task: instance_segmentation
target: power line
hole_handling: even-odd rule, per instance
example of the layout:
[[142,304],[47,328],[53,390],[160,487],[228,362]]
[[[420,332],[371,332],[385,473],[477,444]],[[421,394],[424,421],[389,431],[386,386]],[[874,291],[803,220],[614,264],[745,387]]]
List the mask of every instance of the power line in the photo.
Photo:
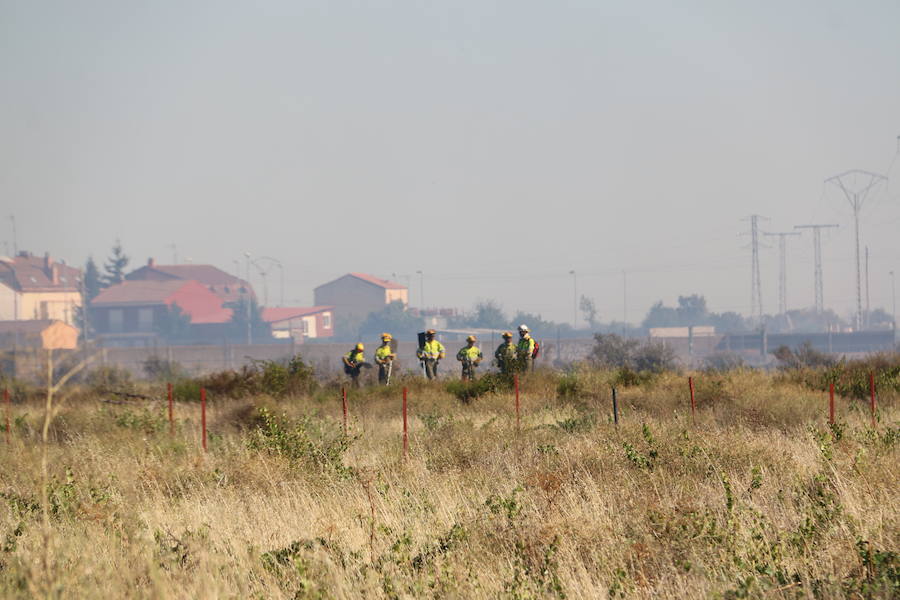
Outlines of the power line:
[[815,309],[817,314],[822,314],[824,310],[823,277],[821,240],[821,230],[827,228],[836,228],[840,226],[836,224],[808,224],[804,225],[797,225],[794,229],[811,229],[813,232],[814,256],[814,281]]
[[[859,223],[859,214],[870,191],[880,183],[888,179],[884,176],[879,174],[861,170],[851,170],[824,180],[827,183],[831,183],[843,191],[854,212],[856,276],[857,305],[856,322],[856,331],[861,330],[863,322],[861,269]],[[857,183],[860,179],[863,183]]]
[[751,224],[751,242],[752,252],[751,275],[751,316],[755,316],[760,324],[762,323],[763,308],[762,303],[761,284],[759,258],[759,233],[758,222],[760,219],[769,220],[765,217],[754,214],[742,220],[749,220]]
[[787,290],[787,284],[786,241],[787,236],[800,236],[799,232],[779,232],[773,233],[765,232],[766,236],[778,237],[780,262],[779,265],[779,281],[778,290],[779,314],[785,315],[787,311],[787,300],[786,296]]

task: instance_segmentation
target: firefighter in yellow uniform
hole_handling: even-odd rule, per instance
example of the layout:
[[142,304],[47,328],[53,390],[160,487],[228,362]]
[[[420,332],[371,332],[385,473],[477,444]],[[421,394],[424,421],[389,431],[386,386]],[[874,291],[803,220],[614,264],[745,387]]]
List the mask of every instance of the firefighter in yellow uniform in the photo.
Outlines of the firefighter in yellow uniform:
[[516,347],[517,353],[517,365],[520,371],[526,373],[531,371],[533,367],[533,361],[536,342],[531,336],[528,326],[523,324],[518,327],[520,338]]
[[512,341],[512,333],[507,331],[502,333],[503,341],[497,348],[494,354],[498,368],[502,374],[509,375],[513,373],[515,369],[517,350],[516,346]]
[[342,358],[345,374],[350,376],[353,387],[359,387],[359,382],[360,370],[366,365],[364,353],[364,344],[358,343],[347,353]]
[[457,360],[462,363],[462,375],[461,377],[463,381],[474,381],[477,367],[483,359],[483,353],[475,344],[477,340],[476,336],[472,335],[467,337],[467,346],[460,349],[456,356]]
[[439,361],[445,358],[445,348],[439,341],[435,339],[435,330],[430,329],[425,332],[425,345],[417,350],[417,356],[420,361],[424,363],[426,377],[430,380],[436,379],[438,369]]
[[374,356],[375,363],[378,365],[378,378],[379,384],[388,385],[390,382],[393,361],[396,357],[392,350],[391,345],[392,336],[388,333],[383,333],[381,337],[382,343],[375,351]]

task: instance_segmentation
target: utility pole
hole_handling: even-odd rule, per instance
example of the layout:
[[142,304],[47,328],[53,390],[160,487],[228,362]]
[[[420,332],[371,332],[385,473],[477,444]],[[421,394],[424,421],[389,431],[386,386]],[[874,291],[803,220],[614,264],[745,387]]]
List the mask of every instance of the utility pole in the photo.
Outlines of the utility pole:
[[623,278],[623,334],[624,336],[627,326],[627,271],[623,270],[622,272]]
[[11,214],[9,218],[10,218],[12,229],[13,258],[18,255],[17,236],[17,232],[16,225],[15,216]]
[[424,301],[424,274],[422,270],[417,270],[416,272],[420,277],[420,302],[421,308],[420,310],[424,311],[425,306]]
[[246,260],[246,269],[247,281],[246,286],[247,290],[246,311],[246,318],[247,322],[246,329],[246,337],[248,346],[252,345],[252,334],[251,303],[252,297],[250,291],[250,263],[251,255],[248,251],[244,253]]
[[822,314],[824,310],[823,277],[821,240],[821,230],[828,228],[839,228],[838,224],[807,224],[805,225],[797,225],[794,229],[811,229],[813,232],[814,256],[814,281],[815,309],[817,314]]
[[575,270],[570,270],[569,272],[573,277],[573,331],[577,330],[577,276]]
[[896,343],[897,320],[896,319],[896,294],[895,277],[895,273],[892,269],[890,272],[892,287],[892,326],[894,333],[894,338]]
[[862,299],[861,266],[859,228],[859,214],[868,195],[879,183],[888,180],[885,176],[879,174],[861,170],[852,170],[826,179],[824,183],[830,183],[841,189],[851,206],[854,216],[857,307],[856,316],[856,331],[860,330],[863,324],[862,313]]
[[779,284],[778,288],[779,306],[779,314],[785,315],[787,311],[787,301],[786,296],[787,280],[786,271],[787,267],[786,254],[786,238],[789,236],[800,236],[799,232],[783,232],[773,233],[765,232],[766,236],[778,237],[780,262],[779,265]]
[[751,315],[756,317],[759,325],[762,325],[763,308],[762,304],[761,283],[759,259],[759,230],[758,223],[760,219],[765,220],[769,219],[760,215],[754,214],[742,220],[746,221],[749,220],[751,224],[751,243],[752,253],[751,276]]
[[865,315],[864,324],[866,329],[869,329],[870,325],[870,309],[869,266],[869,250],[867,244],[865,247]]

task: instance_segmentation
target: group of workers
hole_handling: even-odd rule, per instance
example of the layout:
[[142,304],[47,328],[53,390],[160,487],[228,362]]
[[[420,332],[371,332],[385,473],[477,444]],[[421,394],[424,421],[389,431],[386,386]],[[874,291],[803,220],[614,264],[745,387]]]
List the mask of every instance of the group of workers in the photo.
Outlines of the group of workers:
[[[501,373],[509,375],[518,372],[530,371],[539,352],[540,345],[531,335],[528,327],[523,324],[518,327],[519,338],[518,343],[513,343],[513,334],[508,331],[502,333],[503,341],[494,352],[495,363]],[[439,362],[446,357],[446,350],[442,343],[436,339],[436,331],[430,328],[424,334],[416,351],[416,356],[422,366],[425,377],[430,380],[437,379]],[[477,336],[471,335],[466,338],[467,344],[456,353],[456,358],[461,364],[461,376],[463,381],[471,381],[475,379],[477,369],[484,358],[483,352],[477,345]],[[375,350],[374,361],[378,369],[378,382],[382,385],[389,385],[391,376],[393,363],[397,356],[392,345],[392,335],[384,332],[381,337],[381,345]],[[373,367],[365,360],[365,348],[363,343],[358,343],[342,357],[345,373],[350,377],[353,386],[358,387],[361,370]]]

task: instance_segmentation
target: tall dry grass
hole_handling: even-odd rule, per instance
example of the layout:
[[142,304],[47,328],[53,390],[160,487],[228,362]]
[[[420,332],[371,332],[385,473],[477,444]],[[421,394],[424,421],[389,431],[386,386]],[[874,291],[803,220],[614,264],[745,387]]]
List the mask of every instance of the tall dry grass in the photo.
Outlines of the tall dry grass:
[[898,414],[896,398],[881,397],[879,426],[871,430],[863,402],[838,399],[838,426],[827,427],[826,399],[818,392],[752,370],[697,375],[698,415],[692,421],[685,375],[664,374],[620,390],[620,427],[611,424],[608,372],[584,371],[568,376],[538,372],[523,381],[521,431],[516,431],[511,392],[502,391],[463,403],[437,385],[407,379],[410,390],[410,455],[402,459],[399,388],[351,390],[349,438],[342,437],[339,391],[332,386],[308,396],[279,400],[262,396],[239,399],[209,398],[210,452],[199,449],[199,406],[191,401],[176,403],[177,435],[169,437],[162,385],[141,390],[160,401],[122,400],[75,390],[50,427],[48,505],[52,528],[48,566],[41,563],[47,546],[41,535],[40,442],[41,406],[31,400],[15,405],[13,441],[0,465],[0,597],[337,598],[379,597],[514,598],[790,598],[897,597],[900,488],[897,484]]

